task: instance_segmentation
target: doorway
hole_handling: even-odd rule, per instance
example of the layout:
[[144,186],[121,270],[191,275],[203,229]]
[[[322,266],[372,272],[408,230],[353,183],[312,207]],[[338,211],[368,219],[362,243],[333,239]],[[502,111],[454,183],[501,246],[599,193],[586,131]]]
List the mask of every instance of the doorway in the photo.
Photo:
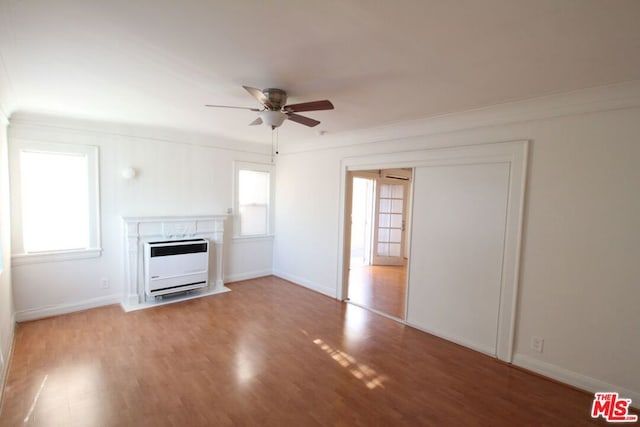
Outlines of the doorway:
[[356,171],[349,173],[351,188],[350,248],[347,283],[347,301],[400,320],[406,319],[407,268],[408,262],[407,228],[412,174],[411,168]]
[[349,293],[349,271],[352,177],[354,173],[379,167],[411,167],[412,173],[407,212],[414,220],[407,218],[411,229],[405,232],[411,239],[408,277],[405,290],[407,296],[404,320],[395,318],[408,325],[493,356],[510,363],[513,357],[517,294],[528,146],[528,141],[511,141],[455,147],[367,155],[345,159],[341,164],[343,175],[339,233],[342,238],[338,258],[341,298],[346,300]]

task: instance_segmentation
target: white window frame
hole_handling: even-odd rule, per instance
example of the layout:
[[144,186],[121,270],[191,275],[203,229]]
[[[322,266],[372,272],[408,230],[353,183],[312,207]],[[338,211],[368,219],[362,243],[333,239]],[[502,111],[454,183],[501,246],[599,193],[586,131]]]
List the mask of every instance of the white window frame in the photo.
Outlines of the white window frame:
[[[101,256],[102,250],[101,246],[100,225],[99,151],[97,146],[61,143],[55,143],[26,140],[14,140],[9,146],[9,157],[10,163],[12,227],[12,265],[18,265],[69,260],[73,259],[94,258]],[[63,250],[57,250],[27,253],[24,247],[22,223],[21,174],[20,154],[25,151],[86,156],[88,169],[88,182],[89,192],[88,196],[89,212],[89,246],[83,249]]]
[[[273,238],[274,191],[274,170],[273,165],[269,164],[258,163],[239,161],[234,161],[234,187],[233,222],[233,239],[254,239]],[[269,173],[269,205],[267,211],[267,232],[263,234],[247,235],[241,235],[241,225],[239,199],[239,171],[246,170],[258,172],[265,172]]]

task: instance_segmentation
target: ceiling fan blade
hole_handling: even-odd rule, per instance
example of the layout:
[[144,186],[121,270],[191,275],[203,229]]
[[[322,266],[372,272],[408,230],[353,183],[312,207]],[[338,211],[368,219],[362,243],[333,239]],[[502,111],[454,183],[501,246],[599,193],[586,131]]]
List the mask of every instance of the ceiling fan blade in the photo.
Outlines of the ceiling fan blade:
[[292,112],[317,111],[322,110],[329,110],[334,109],[333,104],[328,100],[321,100],[319,101],[315,101],[296,104],[286,105],[284,108],[285,111]]
[[305,125],[309,127],[313,127],[321,123],[320,122],[320,121],[296,114],[292,113],[287,113],[288,119],[301,124]]
[[249,126],[259,125],[263,123],[263,121],[261,117],[257,117],[256,119],[249,124]]
[[261,110],[257,108],[243,107],[232,106],[220,105],[211,105],[207,104],[206,107],[223,108],[242,109],[258,112],[261,111]]
[[271,103],[265,94],[259,89],[243,85],[243,88],[248,92],[262,104],[270,108],[272,108],[273,107]]

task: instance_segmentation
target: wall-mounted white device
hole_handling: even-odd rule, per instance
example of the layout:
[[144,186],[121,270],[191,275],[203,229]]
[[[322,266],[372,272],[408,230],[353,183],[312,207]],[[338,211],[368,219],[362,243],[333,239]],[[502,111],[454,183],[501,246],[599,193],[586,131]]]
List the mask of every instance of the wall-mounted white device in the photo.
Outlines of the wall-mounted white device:
[[157,296],[186,291],[208,286],[209,242],[205,239],[181,240],[150,242],[144,243],[145,292],[150,296]]

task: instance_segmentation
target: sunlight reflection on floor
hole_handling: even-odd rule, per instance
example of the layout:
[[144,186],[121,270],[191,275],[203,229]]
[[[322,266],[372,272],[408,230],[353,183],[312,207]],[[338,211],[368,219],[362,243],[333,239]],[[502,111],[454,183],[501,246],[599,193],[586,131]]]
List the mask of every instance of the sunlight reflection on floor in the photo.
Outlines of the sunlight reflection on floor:
[[343,329],[343,333],[348,336],[350,341],[357,342],[368,337],[367,322],[369,319],[370,313],[361,307],[350,304],[346,304],[345,319]]
[[29,410],[24,419],[24,423],[28,423],[38,402],[41,393],[47,381],[49,375],[45,375],[39,389],[34,397],[34,398]]
[[383,387],[383,381],[386,380],[386,377],[377,373],[374,369],[364,364],[358,363],[356,359],[347,353],[337,349],[334,349],[319,338],[312,341],[317,345],[333,359],[352,374],[356,378],[362,381],[369,389],[373,389],[377,387]]
[[105,408],[103,396],[100,391],[105,381],[105,377],[98,363],[82,363],[78,362],[51,370],[44,376],[34,396],[31,404],[23,420],[25,425],[47,426],[52,425],[67,425],[69,417],[80,412],[85,425],[95,425],[99,420],[100,415],[96,408]]

